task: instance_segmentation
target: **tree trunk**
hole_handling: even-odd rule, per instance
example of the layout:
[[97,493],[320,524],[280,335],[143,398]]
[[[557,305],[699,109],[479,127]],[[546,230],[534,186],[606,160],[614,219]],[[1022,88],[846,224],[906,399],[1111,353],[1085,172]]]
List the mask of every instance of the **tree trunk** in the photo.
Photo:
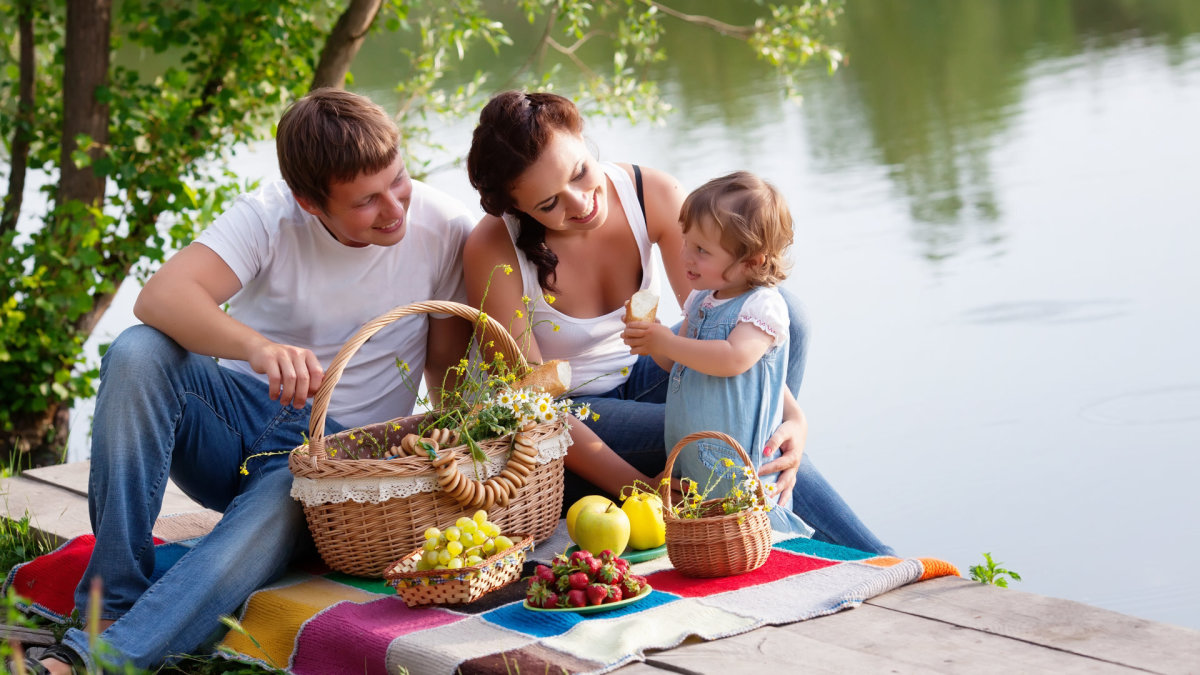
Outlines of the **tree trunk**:
[[18,4],[19,60],[19,78],[16,123],[13,135],[8,192],[0,219],[0,235],[15,230],[22,205],[30,143],[34,119],[36,55],[34,48],[33,0],[20,0]]
[[315,71],[311,88],[329,87],[342,88],[351,64],[359,49],[382,4],[382,0],[350,0],[350,4],[340,17],[327,39],[318,64]]
[[111,0],[67,0],[63,90],[63,104],[64,108],[59,203],[75,200],[91,205],[103,201],[105,177],[94,172],[91,166],[77,167],[72,155],[78,148],[76,137],[84,134],[92,139],[94,146],[89,153],[95,159],[103,154],[103,147],[108,141],[109,110],[107,105],[97,100],[96,90],[107,83],[111,22]]
[[[104,196],[106,176],[97,174],[90,166],[77,167],[72,155],[79,149],[76,137],[85,134],[94,142],[89,154],[94,160],[102,155],[108,142],[109,108],[97,98],[97,89],[108,83],[112,0],[67,0],[63,86],[63,125],[60,182],[58,188],[58,204],[77,201],[90,205],[102,205]],[[28,452],[35,463],[60,460],[64,457],[68,432],[69,402],[50,402],[46,411],[21,421],[9,436],[17,448]],[[75,330],[74,326],[63,330]]]

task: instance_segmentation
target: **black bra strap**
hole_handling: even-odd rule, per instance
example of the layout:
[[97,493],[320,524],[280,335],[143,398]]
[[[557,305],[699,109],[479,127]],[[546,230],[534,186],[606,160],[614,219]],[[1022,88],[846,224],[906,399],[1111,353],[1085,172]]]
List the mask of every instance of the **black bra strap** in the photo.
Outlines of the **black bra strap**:
[[647,228],[648,226],[648,220],[646,216],[646,210],[644,196],[643,183],[641,171],[639,166],[635,164],[632,165],[635,179],[636,191],[638,200],[644,220],[647,220]]

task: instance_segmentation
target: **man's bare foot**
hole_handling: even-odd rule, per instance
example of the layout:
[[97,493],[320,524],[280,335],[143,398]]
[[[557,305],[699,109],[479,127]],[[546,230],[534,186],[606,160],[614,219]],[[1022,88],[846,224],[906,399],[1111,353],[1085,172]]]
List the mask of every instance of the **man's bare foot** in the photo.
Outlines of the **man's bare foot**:
[[73,670],[71,665],[62,662],[52,658],[39,661],[50,675],[72,675]]

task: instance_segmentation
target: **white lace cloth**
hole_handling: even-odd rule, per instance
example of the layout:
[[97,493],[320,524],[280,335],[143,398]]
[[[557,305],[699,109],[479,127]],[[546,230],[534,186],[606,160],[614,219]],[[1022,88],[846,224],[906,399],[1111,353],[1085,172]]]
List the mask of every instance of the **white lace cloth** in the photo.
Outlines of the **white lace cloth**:
[[[315,479],[296,476],[290,493],[292,497],[308,507],[352,501],[358,503],[380,503],[391,499],[406,497],[439,490],[435,475],[431,473],[423,476],[391,478],[327,478]],[[541,465],[565,456],[571,441],[569,433],[565,431],[542,439],[537,445],[538,453],[536,461]],[[466,477],[484,480],[501,473],[507,462],[507,452],[489,458],[488,463],[478,466],[480,476],[475,476],[473,469],[460,465],[460,469]]]

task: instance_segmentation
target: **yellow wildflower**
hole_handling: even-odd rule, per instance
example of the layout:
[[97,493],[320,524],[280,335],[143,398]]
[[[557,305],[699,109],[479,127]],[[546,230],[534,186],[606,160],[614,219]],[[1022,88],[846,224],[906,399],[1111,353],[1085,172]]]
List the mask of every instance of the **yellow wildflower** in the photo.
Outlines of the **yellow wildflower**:
[[554,295],[548,294],[544,294],[544,298],[547,303],[548,304],[552,304],[554,303],[556,299]]
[[522,310],[518,309],[519,310],[515,310],[515,314],[516,318],[523,318],[524,316]]
[[629,367],[624,367],[620,369],[620,374],[623,376],[628,376],[630,371]]
[[521,299],[521,303],[526,306],[530,304],[532,302],[531,298],[527,295],[523,295]]
[[552,324],[552,330],[553,332],[557,332],[560,330],[560,326],[556,324]]
[[732,460],[728,458],[724,458],[723,461],[723,465],[726,467],[732,467],[734,463],[733,462]]

